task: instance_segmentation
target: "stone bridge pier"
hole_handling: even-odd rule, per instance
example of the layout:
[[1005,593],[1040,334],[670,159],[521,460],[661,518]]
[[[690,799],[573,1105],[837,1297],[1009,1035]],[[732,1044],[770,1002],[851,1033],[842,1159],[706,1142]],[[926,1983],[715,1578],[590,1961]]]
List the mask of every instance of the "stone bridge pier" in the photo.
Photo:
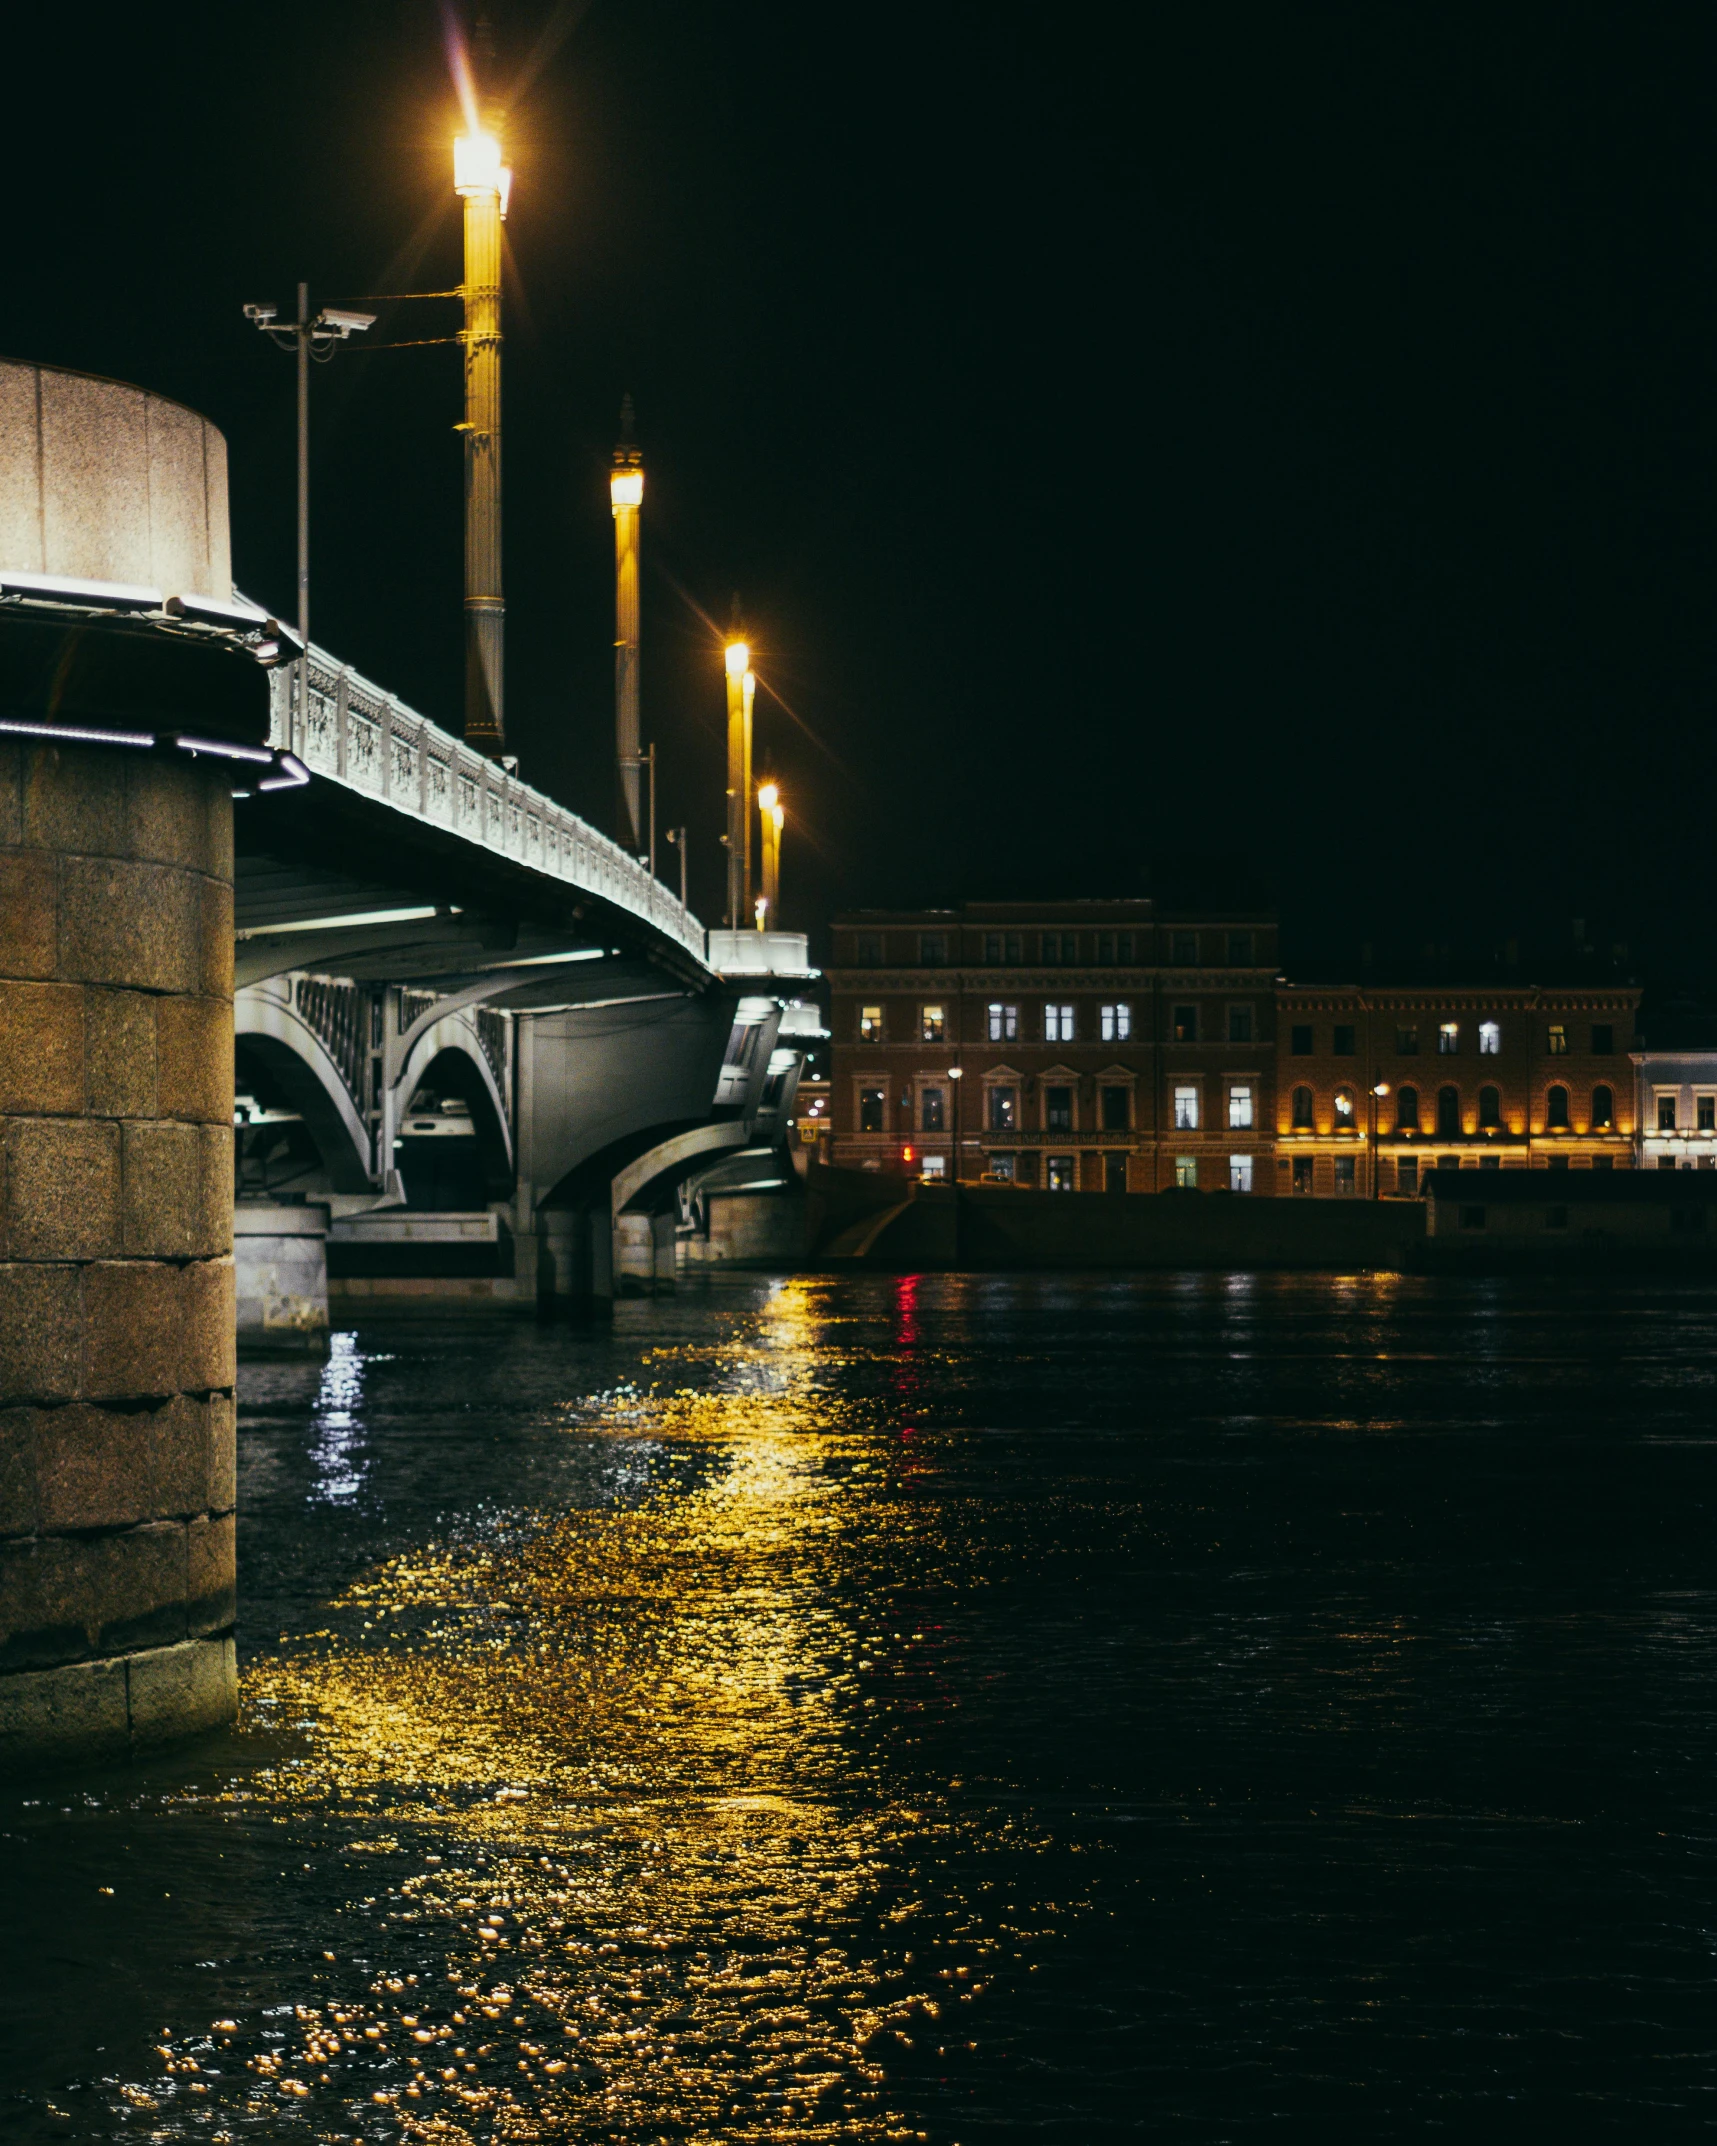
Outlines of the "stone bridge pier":
[[95,625],[76,606],[78,579],[230,597],[223,443],[196,415],[130,388],[35,368],[0,365],[0,1650],[0,1766],[106,1752],[228,1721],[235,1711],[232,1042],[232,762],[183,738],[249,720],[248,673],[267,689],[253,653]]

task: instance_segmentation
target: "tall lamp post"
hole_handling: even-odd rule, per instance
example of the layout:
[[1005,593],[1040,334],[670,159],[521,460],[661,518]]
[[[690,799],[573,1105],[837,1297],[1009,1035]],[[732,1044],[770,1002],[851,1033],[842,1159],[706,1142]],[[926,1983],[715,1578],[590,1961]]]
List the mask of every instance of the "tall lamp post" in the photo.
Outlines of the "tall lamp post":
[[296,704],[292,732],[293,748],[303,750],[306,729],[309,653],[309,367],[312,359],[326,363],[339,344],[374,325],[375,315],[336,309],[324,309],[314,320],[310,319],[307,283],[297,285],[297,315],[294,323],[280,324],[276,305],[246,304],[243,315],[281,347],[295,352],[297,377],[297,611],[301,651],[296,670]]
[[465,591],[466,647],[464,737],[475,749],[497,757],[504,748],[504,603],[502,590],[501,413],[501,229],[512,179],[495,134],[476,128],[454,142],[454,187],[464,201],[464,283],[465,408],[464,423],[466,496]]
[[616,600],[615,666],[616,751],[621,791],[624,844],[636,855],[643,846],[639,778],[642,761],[639,702],[640,627],[639,555],[644,474],[641,452],[633,439],[634,412],[629,394],[622,403],[620,443],[614,449],[609,483],[615,531]]
[[749,906],[749,873],[750,728],[753,686],[748,645],[738,631],[737,622],[724,651],[727,698],[727,785],[726,789],[727,923],[731,931],[743,930]]
[[784,827],[784,809],[779,801],[779,788],[774,782],[768,782],[758,792],[761,833],[761,896],[757,908],[757,924],[760,931],[777,929],[779,910],[779,883],[781,839]]
[[1380,1199],[1379,1168],[1379,1113],[1381,1100],[1391,1092],[1387,1081],[1378,1081],[1371,1086],[1369,1094],[1370,1104],[1370,1195],[1373,1200]]

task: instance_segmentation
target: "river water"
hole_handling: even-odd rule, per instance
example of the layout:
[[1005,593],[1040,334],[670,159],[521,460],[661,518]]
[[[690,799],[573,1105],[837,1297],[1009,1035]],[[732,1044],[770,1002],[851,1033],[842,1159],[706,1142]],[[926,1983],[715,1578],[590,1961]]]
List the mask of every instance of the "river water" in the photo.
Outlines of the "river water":
[[926,2142],[1692,2136],[1717,2126],[1717,1289],[1666,1281],[1201,1276],[765,1279],[618,1309],[611,1329],[396,1320],[339,1336],[326,1366],[246,1366],[241,1417],[243,1727],[169,1759],[0,1790],[0,2139]]

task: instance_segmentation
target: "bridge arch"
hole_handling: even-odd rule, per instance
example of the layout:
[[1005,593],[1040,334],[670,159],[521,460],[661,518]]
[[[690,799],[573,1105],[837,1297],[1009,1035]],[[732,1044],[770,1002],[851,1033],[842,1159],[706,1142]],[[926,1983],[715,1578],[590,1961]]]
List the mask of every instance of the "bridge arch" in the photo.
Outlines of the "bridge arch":
[[513,1145],[506,1102],[470,1014],[456,1014],[434,1024],[421,1035],[409,1053],[398,1082],[399,1123],[408,1123],[411,1098],[422,1089],[430,1089],[437,1097],[452,1096],[461,1100],[469,1112],[486,1187],[491,1198],[504,1198],[512,1191],[514,1166]]
[[361,1193],[372,1189],[369,1133],[341,1064],[327,1040],[297,1006],[290,978],[280,978],[241,989],[234,998],[235,1049],[240,1058],[251,1057],[264,1069],[269,1080],[301,1118],[314,1141],[334,1192]]

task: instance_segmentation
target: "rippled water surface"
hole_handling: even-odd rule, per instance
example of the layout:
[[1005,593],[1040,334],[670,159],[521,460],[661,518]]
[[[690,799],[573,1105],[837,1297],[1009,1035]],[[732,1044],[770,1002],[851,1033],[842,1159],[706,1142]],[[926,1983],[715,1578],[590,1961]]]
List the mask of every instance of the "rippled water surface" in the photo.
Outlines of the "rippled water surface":
[[1440,2135],[1671,2138],[1717,2126],[1716,1289],[1639,1283],[1149,1276],[769,1281],[619,1308],[611,1329],[403,1320],[340,1336],[326,1366],[247,1366],[241,1420],[243,1728],[167,1760],[0,1790],[0,2137],[617,2142],[1382,2139]]

